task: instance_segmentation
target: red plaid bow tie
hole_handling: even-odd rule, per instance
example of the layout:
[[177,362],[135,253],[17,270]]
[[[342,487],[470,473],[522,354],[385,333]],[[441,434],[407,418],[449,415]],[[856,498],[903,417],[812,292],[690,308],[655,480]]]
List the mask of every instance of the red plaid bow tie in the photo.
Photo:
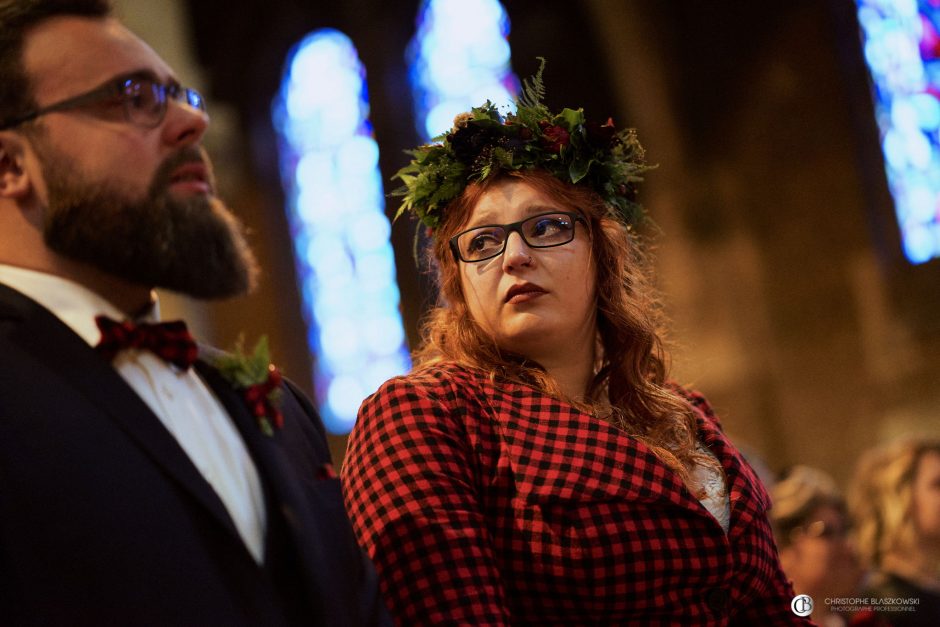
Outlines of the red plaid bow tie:
[[97,352],[109,360],[122,350],[131,348],[149,351],[184,371],[191,367],[196,360],[198,353],[196,344],[183,321],[176,321],[153,324],[147,323],[136,323],[129,321],[117,322],[105,316],[96,316],[95,321],[103,336],[95,348]]

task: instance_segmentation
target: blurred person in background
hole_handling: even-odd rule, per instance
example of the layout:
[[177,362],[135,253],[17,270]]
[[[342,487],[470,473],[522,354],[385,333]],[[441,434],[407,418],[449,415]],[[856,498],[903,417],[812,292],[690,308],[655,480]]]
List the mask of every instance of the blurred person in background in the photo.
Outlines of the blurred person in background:
[[810,466],[797,465],[783,472],[770,490],[773,504],[770,514],[784,572],[791,578],[796,594],[806,594],[813,597],[815,608],[812,618],[824,627],[840,627],[847,624],[849,616],[829,609],[834,606],[826,603],[826,599],[853,597],[857,595],[863,574],[856,555],[848,540],[849,522],[845,500],[834,480],[827,474]]
[[[869,624],[920,627],[935,627],[940,624],[940,439],[907,438],[867,451],[860,460],[849,493],[849,510],[853,521],[854,535],[860,555],[872,570],[863,595],[872,599],[881,599],[881,603],[872,602]],[[908,605],[913,611],[888,611],[900,605]],[[898,603],[897,600],[917,600],[912,603]]]

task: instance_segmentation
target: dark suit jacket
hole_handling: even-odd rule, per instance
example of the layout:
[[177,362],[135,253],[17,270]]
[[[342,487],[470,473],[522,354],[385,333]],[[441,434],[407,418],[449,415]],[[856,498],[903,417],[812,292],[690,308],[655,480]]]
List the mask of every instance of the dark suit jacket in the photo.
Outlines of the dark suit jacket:
[[307,400],[288,384],[283,397],[284,426],[271,437],[263,434],[236,391],[203,360],[195,366],[236,424],[259,471],[266,497],[268,525],[265,565],[259,567],[245,547],[221,501],[163,425],[112,366],[48,311],[9,287],[0,285],[0,625],[166,625],[219,626],[308,624],[338,626],[385,624],[387,618],[378,596],[374,570],[354,541],[343,507],[339,483],[333,472],[321,422]]

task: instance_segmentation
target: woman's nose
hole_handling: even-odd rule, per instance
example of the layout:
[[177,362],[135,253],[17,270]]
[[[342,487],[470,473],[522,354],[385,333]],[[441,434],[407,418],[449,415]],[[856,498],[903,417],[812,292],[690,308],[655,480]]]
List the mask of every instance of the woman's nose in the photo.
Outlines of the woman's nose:
[[533,263],[533,258],[531,254],[531,249],[524,241],[519,233],[513,232],[508,235],[503,254],[503,267],[507,270],[522,267],[531,266]]

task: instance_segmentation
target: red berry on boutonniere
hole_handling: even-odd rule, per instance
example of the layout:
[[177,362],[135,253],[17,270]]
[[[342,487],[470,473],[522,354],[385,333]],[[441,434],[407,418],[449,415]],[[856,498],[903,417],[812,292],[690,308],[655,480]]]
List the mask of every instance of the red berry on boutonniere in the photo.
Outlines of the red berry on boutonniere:
[[272,436],[274,429],[283,427],[283,416],[280,410],[282,376],[271,360],[266,336],[262,336],[250,355],[244,352],[241,337],[232,352],[216,358],[213,363],[220,373],[241,395],[250,413],[254,416],[265,435]]

